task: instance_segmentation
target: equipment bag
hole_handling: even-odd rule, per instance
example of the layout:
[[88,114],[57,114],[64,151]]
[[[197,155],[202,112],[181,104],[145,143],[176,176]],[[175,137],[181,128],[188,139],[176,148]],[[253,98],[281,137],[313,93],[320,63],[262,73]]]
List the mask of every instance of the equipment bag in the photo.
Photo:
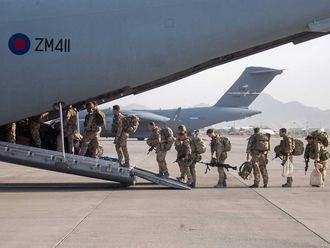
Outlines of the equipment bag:
[[301,140],[297,139],[293,139],[293,144],[294,148],[293,152],[293,156],[299,156],[303,154],[304,152],[304,144]]
[[264,152],[269,151],[269,140],[267,136],[268,135],[262,134],[257,134],[256,137],[254,150],[256,150],[260,152]]
[[164,128],[163,127],[160,131],[161,137],[161,149],[164,150],[169,151],[174,143],[175,140],[172,129],[168,127]]
[[105,113],[99,110],[95,113],[95,124],[99,127],[103,127],[105,124]]
[[323,184],[322,175],[320,171],[316,168],[314,168],[311,174],[310,179],[310,185],[316,187],[321,187]]
[[330,154],[329,151],[325,150],[327,149],[321,148],[320,155],[320,159],[321,161],[325,161],[329,159],[330,158]]
[[293,177],[293,164],[290,160],[289,158],[284,165],[283,167],[282,176],[286,178],[287,177]]
[[312,138],[313,137],[326,147],[328,147],[330,142],[328,133],[324,131],[316,130],[311,133]]
[[193,137],[189,140],[191,140],[191,143],[192,153],[202,154],[206,152],[206,146],[207,148],[206,144],[202,138],[198,137]]
[[231,151],[231,144],[230,140],[226,137],[220,137],[220,139],[221,141],[224,146],[224,151],[227,152]]
[[125,116],[123,120],[123,131],[127,133],[135,133],[138,128],[139,124],[139,117],[138,117],[134,115],[127,115],[129,116]]
[[245,180],[250,176],[252,171],[253,167],[252,163],[249,161],[247,161],[245,162],[241,165],[239,169],[239,173],[238,173],[241,178]]

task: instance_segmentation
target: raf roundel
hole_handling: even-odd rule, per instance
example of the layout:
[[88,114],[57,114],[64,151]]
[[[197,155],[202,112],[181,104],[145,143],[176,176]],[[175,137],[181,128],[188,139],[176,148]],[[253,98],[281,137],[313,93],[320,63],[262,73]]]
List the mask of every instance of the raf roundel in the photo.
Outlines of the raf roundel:
[[9,39],[8,46],[11,52],[15,54],[16,55],[23,55],[27,53],[30,49],[31,44],[30,40],[26,35],[21,33],[16,33],[18,34],[15,34]]

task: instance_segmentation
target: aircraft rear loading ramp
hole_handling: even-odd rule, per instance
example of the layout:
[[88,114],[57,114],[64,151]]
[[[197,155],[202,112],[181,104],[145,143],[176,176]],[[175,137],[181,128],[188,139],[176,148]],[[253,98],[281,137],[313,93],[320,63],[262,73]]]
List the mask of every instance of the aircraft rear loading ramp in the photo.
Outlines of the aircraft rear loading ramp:
[[177,189],[191,189],[188,186],[170,178],[164,178],[158,177],[155,173],[137,168],[128,168],[120,166],[119,162],[115,159],[106,160],[89,158],[75,155],[66,154],[64,161],[62,153],[54,151],[3,142],[0,142],[0,160],[3,161],[26,166],[53,171],[100,179],[117,182],[127,185],[134,185],[136,182],[136,177],[140,177],[151,182],[161,185]]

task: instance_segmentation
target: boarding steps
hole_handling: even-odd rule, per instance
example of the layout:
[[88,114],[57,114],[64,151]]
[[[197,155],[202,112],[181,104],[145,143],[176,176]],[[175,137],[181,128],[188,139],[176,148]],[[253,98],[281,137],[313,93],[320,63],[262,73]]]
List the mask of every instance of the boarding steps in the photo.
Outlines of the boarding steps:
[[0,160],[3,161],[21,165],[53,171],[82,176],[118,182],[124,185],[134,185],[136,182],[136,177],[140,177],[151,182],[173,188],[180,189],[191,189],[186,185],[181,183],[173,179],[167,178],[161,178],[154,173],[149,171],[134,167],[127,168],[121,166],[117,159],[110,158],[106,160],[79,156],[78,155],[66,154],[64,158],[62,153],[54,151],[4,142],[0,142]]

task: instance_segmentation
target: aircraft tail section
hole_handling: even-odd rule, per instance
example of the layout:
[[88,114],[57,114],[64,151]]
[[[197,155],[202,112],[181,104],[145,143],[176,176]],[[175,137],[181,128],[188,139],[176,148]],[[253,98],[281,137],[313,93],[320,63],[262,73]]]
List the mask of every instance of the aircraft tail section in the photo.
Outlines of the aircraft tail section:
[[258,96],[264,89],[275,77],[284,71],[275,69],[259,67],[249,67],[245,69],[245,70],[237,80],[232,86],[219,100],[214,106],[217,107],[243,107],[247,108]]

